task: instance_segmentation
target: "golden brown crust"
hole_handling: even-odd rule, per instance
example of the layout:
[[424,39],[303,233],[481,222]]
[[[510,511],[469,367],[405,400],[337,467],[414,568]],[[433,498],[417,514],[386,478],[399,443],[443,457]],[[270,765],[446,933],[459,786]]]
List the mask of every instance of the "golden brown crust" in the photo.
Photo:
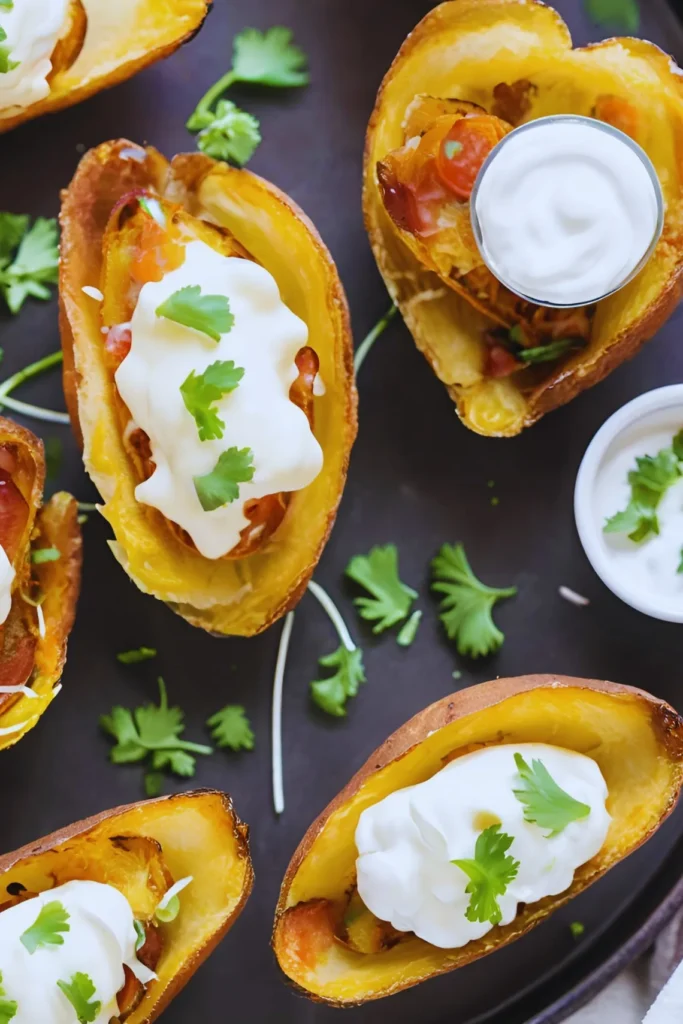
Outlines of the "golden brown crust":
[[[72,824],[0,858],[0,887],[3,891],[11,882],[20,882],[32,891],[43,891],[55,884],[63,865],[66,877],[80,877],[70,866],[79,862],[79,849],[92,858],[92,850],[118,834],[150,837],[160,843],[165,863],[176,881],[191,874],[194,880],[183,893],[180,914],[172,925],[162,925],[164,949],[157,970],[158,980],[150,984],[141,1003],[127,1019],[127,1024],[150,1024],[159,1016],[225,935],[243,909],[254,882],[248,844],[248,830],[235,813],[230,796],[213,790],[198,790],[193,792],[125,805]],[[126,895],[125,887],[118,876],[114,882]],[[106,877],[106,859],[102,871]]]
[[[488,436],[512,436],[609,374],[617,365],[636,354],[673,311],[683,292],[683,180],[680,157],[683,134],[683,92],[679,70],[659,48],[642,40],[614,39],[572,51],[569,31],[557,12],[534,0],[451,0],[430,11],[404,43],[382,83],[366,136],[364,182],[364,215],[371,243],[381,273],[417,344],[448,389],[466,426]],[[663,185],[667,209],[664,234],[645,270],[624,289],[599,303],[588,348],[547,367],[540,378],[538,367],[501,380],[485,377],[482,335],[493,324],[465,295],[453,293],[437,274],[423,267],[402,239],[383,208],[376,181],[375,163],[402,143],[401,122],[416,94],[476,99],[490,110],[495,103],[494,90],[502,83],[510,85],[522,80],[532,83],[522,121],[562,111],[591,115],[599,95],[609,94],[626,99],[641,112],[639,141],[653,160]]]
[[[334,263],[311,222],[289,198],[274,186],[246,170],[237,170],[200,154],[179,155],[169,164],[154,150],[122,140],[106,143],[85,155],[69,188],[63,193],[60,274],[60,319],[64,359],[64,388],[75,431],[83,440],[86,466],[106,501],[102,512],[112,524],[116,537],[114,552],[138,586],[167,602],[191,623],[214,632],[243,635],[259,633],[297,603],[319,559],[336,516],[357,426],[357,397],[353,375],[353,347],[347,303]],[[276,277],[284,302],[309,326],[309,343],[318,356],[326,393],[315,409],[315,433],[324,451],[324,464],[320,476],[308,487],[292,495],[282,524],[261,551],[233,563],[220,565],[188,549],[134,500],[134,475],[121,444],[114,414],[113,382],[104,362],[98,306],[82,292],[83,285],[100,283],[102,238],[112,207],[124,195],[136,189],[152,189],[196,215],[215,220],[230,231],[240,244]]]
[[53,53],[54,70],[50,77],[50,91],[47,97],[7,117],[0,116],[0,134],[28,120],[78,103],[97,92],[126,80],[144,68],[169,55],[196,34],[210,10],[213,0],[120,0],[114,5],[108,0],[71,0],[66,31]]
[[[312,824],[294,854],[283,880],[275,918],[273,944],[281,966],[292,982],[310,997],[341,1006],[381,997],[466,964],[518,938],[598,878],[649,838],[675,807],[683,781],[683,720],[668,704],[641,690],[604,681],[548,675],[532,675],[498,680],[474,686],[436,702],[402,726],[379,747]],[[370,958],[343,952],[331,933],[329,939],[330,956],[319,976],[313,968],[304,968],[293,951],[296,911],[318,897],[337,902],[353,883],[355,855],[353,833],[361,810],[394,790],[429,777],[455,755],[482,744],[518,741],[550,742],[586,753],[597,761],[608,782],[613,823],[602,853],[578,870],[568,891],[522,908],[515,921],[458,950],[441,951],[413,937],[400,955],[393,951]],[[338,882],[321,882],[330,875],[332,862],[343,873]],[[632,744],[636,744],[643,761],[634,767]],[[648,808],[644,814],[638,803],[641,787]]]

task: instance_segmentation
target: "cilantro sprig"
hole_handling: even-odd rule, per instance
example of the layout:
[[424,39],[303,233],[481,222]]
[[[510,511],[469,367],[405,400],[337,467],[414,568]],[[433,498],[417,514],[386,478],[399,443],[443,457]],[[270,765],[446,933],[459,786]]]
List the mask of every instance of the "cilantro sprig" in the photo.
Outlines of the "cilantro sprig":
[[393,544],[373,547],[367,556],[363,555],[354,556],[349,562],[345,571],[346,575],[370,593],[372,597],[355,597],[354,603],[363,619],[373,624],[373,633],[378,634],[406,619],[409,613],[414,600],[418,595],[416,591],[402,582],[399,576],[397,547]]
[[603,528],[605,533],[626,533],[634,543],[641,543],[652,535],[658,535],[660,531],[657,509],[667,490],[683,476],[682,464],[683,458],[683,428],[674,437],[671,446],[660,450],[655,456],[646,455],[636,458],[636,469],[629,471],[627,479],[631,489],[631,496],[626,508],[607,519]]
[[156,310],[156,315],[195,330],[206,335],[216,342],[220,341],[221,337],[232,329],[234,319],[228,298],[223,295],[201,295],[201,285],[188,285],[171,294]]
[[278,88],[300,87],[309,82],[306,54],[294,43],[291,30],[282,26],[274,26],[264,32],[250,27],[236,36],[234,41],[232,66],[203,96],[187,122],[188,130],[198,133],[197,140],[199,149],[216,159],[226,160],[242,166],[250,159],[261,140],[259,121],[254,116],[240,109],[223,95],[232,85],[239,82]]
[[146,782],[148,795],[156,795],[160,789],[162,771],[166,770],[182,777],[191,777],[195,774],[196,762],[195,754],[208,755],[213,752],[210,746],[187,741],[180,738],[185,728],[183,711],[178,707],[169,707],[164,681],[160,676],[158,683],[160,694],[160,705],[149,704],[132,710],[116,705],[109,714],[100,717],[100,727],[117,741],[110,751],[110,760],[116,764],[138,763],[146,760],[152,769]]
[[462,544],[452,545],[445,543],[431,563],[434,580],[431,588],[436,592],[444,595],[441,601],[442,612],[440,618],[450,639],[455,641],[459,653],[476,658],[497,651],[503,643],[504,635],[493,622],[491,611],[498,600],[514,596],[517,592],[517,587],[495,588],[484,585],[472,572]]
[[213,740],[219,748],[229,748],[234,751],[245,750],[253,750],[255,745],[255,736],[245,712],[245,707],[238,705],[228,705],[218,711],[208,719],[206,724],[210,728]]
[[50,946],[60,946],[64,944],[62,933],[70,932],[69,918],[70,916],[62,903],[55,900],[44,904],[33,924],[21,934],[20,939],[22,944],[30,954],[34,954],[38,949]]
[[532,759],[531,767],[518,752],[513,756],[521,781],[521,788],[513,790],[514,795],[524,808],[524,819],[544,829],[549,829],[549,837],[555,836],[564,830],[570,823],[587,817],[591,810],[590,806],[575,799],[558,785],[548,771],[541,759]]
[[11,1000],[6,997],[6,992],[3,986],[3,975],[0,971],[0,1024],[8,1024],[16,1015],[18,1011],[18,1004],[15,1000]]
[[97,991],[91,978],[83,972],[75,972],[69,982],[58,980],[57,985],[74,1008],[79,1024],[92,1024],[98,1017],[101,1007],[101,1001],[91,999]]
[[520,863],[507,853],[513,842],[513,837],[501,832],[499,824],[494,824],[480,833],[476,840],[474,859],[456,859],[451,862],[464,871],[470,880],[465,890],[471,897],[466,913],[467,919],[472,922],[488,922],[496,926],[503,919],[498,897],[505,894],[510,883],[516,878]]
[[213,470],[207,474],[193,477],[196,494],[204,511],[212,511],[237,499],[240,493],[239,484],[251,481],[254,475],[253,454],[250,448],[239,449],[233,446],[221,453]]
[[[5,74],[13,70],[18,67],[20,62],[12,60],[10,55],[11,51],[9,46],[0,45],[0,74]],[[0,43],[4,43],[7,39],[7,35],[4,29],[0,25]]]
[[202,373],[197,374],[192,370],[181,386],[180,389],[186,409],[193,417],[196,423],[200,440],[222,439],[225,425],[213,405],[224,396],[237,388],[244,375],[244,369],[236,366],[232,360],[218,360],[209,365]]
[[637,34],[640,27],[640,6],[638,0],[584,0],[584,6],[589,18],[598,25],[627,32],[631,34]]
[[309,592],[316,598],[329,617],[336,631],[340,641],[339,647],[329,654],[319,658],[319,665],[323,668],[335,670],[331,674],[310,684],[310,691],[313,702],[322,710],[335,717],[345,717],[347,700],[357,695],[360,685],[366,681],[362,650],[354,643],[342,616],[329,594],[316,581],[310,581],[308,585]]
[[[51,294],[48,285],[56,283],[58,274],[58,235],[56,219],[37,218],[29,229],[30,218],[26,215],[19,215],[3,212],[0,216],[0,289],[10,311],[14,314],[18,313],[27,297],[31,296],[43,300],[49,299]],[[0,45],[0,72],[2,69],[2,52],[4,48]]]

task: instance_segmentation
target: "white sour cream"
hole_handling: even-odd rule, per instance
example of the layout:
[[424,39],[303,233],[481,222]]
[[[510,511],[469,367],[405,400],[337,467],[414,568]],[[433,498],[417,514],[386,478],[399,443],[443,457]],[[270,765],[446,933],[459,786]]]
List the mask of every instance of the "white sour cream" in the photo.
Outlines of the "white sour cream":
[[0,624],[5,622],[10,612],[12,601],[12,585],[16,574],[12,565],[9,560],[4,548],[0,545]]
[[0,118],[11,116],[17,109],[26,108],[49,95],[50,88],[47,79],[52,69],[51,57],[65,24],[70,0],[15,0],[11,10],[0,9],[0,26],[8,36],[1,45],[9,50],[9,60],[19,63],[16,67],[0,76]]
[[[102,1003],[94,1024],[105,1024],[118,1015],[116,996],[124,983],[124,963],[144,985],[156,976],[139,962],[135,953],[136,935],[131,907],[123,894],[112,886],[90,881],[73,881],[52,889],[0,913],[0,970],[6,998],[17,1002],[17,1013],[12,1019],[13,1024],[75,1024],[74,1007],[56,984],[60,979],[69,983],[76,972],[87,974],[95,986],[94,1000]],[[20,941],[20,936],[34,924],[42,906],[53,901],[60,901],[69,915],[69,931],[62,933],[63,945],[40,946],[32,955]]]
[[[493,926],[488,922],[471,922],[465,916],[471,896],[464,891],[470,879],[452,860],[473,858],[478,835],[497,819],[501,824],[501,831],[514,838],[508,854],[520,863],[518,873],[499,900],[504,925],[515,919],[519,903],[528,904],[565,891],[570,886],[576,869],[596,855],[604,844],[611,818],[605,808],[608,791],[598,765],[590,757],[541,743],[486,747],[456,759],[426,782],[394,792],[362,813],[356,830],[358,892],[368,908],[381,920],[388,921],[400,931],[411,931],[430,944],[444,948],[457,948],[486,934]],[[524,820],[524,808],[512,791],[522,787],[513,756],[518,751],[530,766],[532,759],[540,759],[560,787],[592,809],[586,818],[570,823],[560,834],[547,837],[547,831]]]
[[[144,285],[131,322],[132,346],[116,373],[116,385],[136,424],[149,435],[155,472],[135,490],[137,500],[154,507],[187,531],[200,553],[211,560],[223,556],[237,544],[241,530],[249,523],[243,512],[244,502],[273,493],[297,491],[311,483],[322,469],[323,455],[304,412],[289,400],[289,389],[298,375],[294,357],[307,342],[308,327],[282,303],[275,280],[262,266],[245,259],[224,256],[206,244],[197,240],[187,245],[185,263],[158,282]],[[180,388],[192,370],[199,374],[217,360],[232,360],[245,371],[238,387],[214,405],[226,428],[220,440],[200,441],[196,422],[185,407]],[[155,315],[157,307],[174,292],[186,286],[201,284],[202,293],[228,296],[235,324],[217,343],[203,334]],[[240,484],[239,499],[217,509],[205,512],[196,494],[193,478],[212,472],[221,454],[232,447],[252,449],[255,470],[252,482]]]
[[576,306],[589,304],[622,286],[644,258],[658,232],[661,192],[646,154],[632,142],[590,118],[568,118],[535,120],[510,134],[499,144],[478,178],[473,205],[473,218],[481,233],[480,245],[483,256],[493,273],[514,292],[541,304]]

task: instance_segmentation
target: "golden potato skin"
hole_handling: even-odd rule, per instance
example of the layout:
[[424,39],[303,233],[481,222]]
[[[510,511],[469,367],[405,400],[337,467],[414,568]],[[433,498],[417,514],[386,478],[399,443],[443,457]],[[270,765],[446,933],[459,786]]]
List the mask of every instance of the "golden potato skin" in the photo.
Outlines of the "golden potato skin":
[[[162,925],[164,948],[157,970],[158,980],[150,984],[141,1003],[126,1020],[128,1024],[149,1024],[158,1018],[224,936],[240,914],[252,889],[253,874],[248,845],[248,830],[235,813],[230,797],[217,791],[201,790],[117,807],[71,825],[0,858],[0,889],[4,892],[10,883],[19,882],[31,891],[43,891],[72,878],[87,880],[82,874],[83,866],[98,859],[95,881],[105,881],[109,840],[118,836],[146,836],[161,844],[163,857],[175,881],[192,874],[194,880],[181,895],[181,913],[170,925]],[[126,894],[124,882],[118,874],[112,883]]]
[[[344,1007],[379,998],[465,965],[520,937],[646,841],[673,810],[683,782],[683,720],[668,704],[638,689],[608,682],[547,675],[535,675],[497,680],[474,686],[442,699],[411,719],[374,752],[355,776],[309,828],[290,863],[282,885],[274,923],[273,944],[279,964],[290,980],[311,998]],[[355,884],[355,830],[361,811],[395,790],[427,780],[454,757],[478,747],[503,742],[546,742],[582,752],[597,760],[610,790],[608,808],[614,819],[601,853],[576,871],[572,886],[564,893],[524,907],[510,925],[496,927],[483,938],[454,950],[440,950],[412,936],[373,956],[355,952],[335,939],[331,913],[325,921],[321,905],[338,906]]]
[[[353,370],[353,345],[346,298],[332,258],[306,215],[277,188],[246,170],[238,170],[198,153],[177,156],[170,164],[155,150],[121,140],[103,144],[85,155],[69,188],[63,193],[60,274],[60,325],[64,355],[64,391],[74,429],[83,446],[85,466],[104,498],[103,513],[115,531],[114,553],[139,588],[165,601],[189,622],[215,633],[250,636],[260,632],[294,606],[305,589],[332,528],[345,482],[350,452],[357,431],[357,398]],[[310,486],[292,495],[283,523],[260,551],[239,560],[209,560],[185,545],[134,499],[135,474],[122,443],[114,402],[115,385],[105,362],[98,304],[83,293],[83,285],[101,284],[103,234],[113,205],[134,189],[151,189],[186,208],[193,216],[207,215],[231,231],[235,238],[276,279],[284,302],[309,325],[309,343],[318,354],[326,395],[316,403],[314,432],[324,451],[324,468]]]
[[42,100],[5,118],[0,115],[0,133],[5,132],[30,119],[73,105],[102,90],[126,80],[144,68],[171,54],[198,31],[214,0],[116,0],[72,0],[67,31],[54,50],[54,70],[50,77],[50,93]]
[[[31,699],[22,694],[0,694],[0,750],[12,746],[34,727],[57,693],[57,686],[65,663],[68,638],[73,625],[80,586],[82,555],[82,540],[76,499],[64,492],[57,493],[41,508],[45,474],[45,461],[42,441],[25,428],[0,415],[0,445],[7,445],[17,454],[18,470],[12,477],[28,504],[29,514],[22,547],[14,562],[16,576],[13,600],[21,600],[17,595],[29,585],[31,579],[36,581],[44,597],[42,607],[45,626],[45,636],[37,635],[32,689],[38,696]],[[55,547],[61,552],[59,560],[31,566],[31,549]],[[34,612],[27,605],[25,611],[33,621]],[[30,628],[37,634],[37,625]]]
[[[660,328],[683,295],[683,179],[680,156],[683,133],[683,98],[679,70],[657,46],[639,39],[614,39],[573,50],[567,26],[553,9],[533,0],[451,0],[431,10],[407,38],[382,83],[366,136],[363,203],[366,226],[378,267],[417,344],[453,397],[459,415],[468,428],[488,436],[513,436],[606,375],[637,351]],[[494,323],[417,260],[384,210],[377,184],[376,163],[403,143],[402,123],[415,95],[450,96],[492,108],[495,85],[528,79],[537,87],[523,121],[560,112],[591,115],[597,97],[607,94],[625,97],[638,111],[641,121],[637,140],[651,157],[663,186],[667,209],[663,236],[645,269],[628,286],[598,304],[589,347],[541,372],[528,370],[503,379],[486,378],[483,373],[484,349],[480,335]]]

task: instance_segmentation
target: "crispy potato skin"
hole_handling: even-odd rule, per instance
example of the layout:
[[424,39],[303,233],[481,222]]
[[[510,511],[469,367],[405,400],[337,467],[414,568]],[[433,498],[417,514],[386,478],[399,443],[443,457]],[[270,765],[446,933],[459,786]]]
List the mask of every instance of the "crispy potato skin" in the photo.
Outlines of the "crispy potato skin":
[[210,10],[213,0],[121,0],[114,4],[107,0],[72,0],[67,31],[57,45],[53,54],[53,71],[50,77],[50,93],[42,100],[10,116],[0,118],[0,133],[5,132],[30,119],[73,105],[102,90],[126,80],[144,68],[169,55],[196,34]]
[[[661,327],[683,295],[683,180],[681,173],[681,140],[683,136],[683,93],[679,70],[659,48],[640,39],[613,39],[575,50],[566,25],[555,11],[534,0],[451,0],[431,10],[404,43],[381,85],[366,137],[364,179],[364,211],[366,226],[379,269],[417,344],[453,397],[460,417],[470,429],[488,436],[512,436],[603,378],[637,351]],[[598,95],[615,94],[637,107],[641,120],[639,141],[653,161],[664,189],[667,211],[663,235],[647,267],[624,289],[598,304],[589,347],[536,375],[527,372],[496,380],[484,377],[482,333],[494,323],[417,260],[384,210],[377,186],[376,162],[403,142],[402,121],[415,95],[456,96],[492,108],[494,86],[529,78],[537,88],[525,121],[561,111],[590,115]]]
[[[92,851],[117,835],[140,835],[152,838],[161,844],[164,860],[176,881],[190,874],[194,880],[183,893],[181,912],[174,923],[162,926],[164,949],[157,971],[158,980],[150,984],[141,1003],[127,1019],[127,1024],[150,1024],[159,1016],[225,935],[241,912],[251,891],[253,876],[248,844],[248,829],[235,814],[230,796],[213,790],[196,791],[122,806],[75,823],[0,858],[0,888],[3,892],[11,882],[19,881],[33,891],[42,891],[54,885],[61,872],[67,877],[80,878],[78,867],[92,857]],[[115,884],[126,892],[118,877]]]
[[[73,625],[80,586],[82,555],[82,540],[76,500],[69,494],[58,492],[41,508],[45,474],[45,461],[42,441],[26,429],[0,416],[0,445],[8,445],[17,453],[18,469],[13,478],[28,503],[30,511],[22,550],[15,560],[16,581],[13,591],[14,600],[22,600],[18,595],[34,579],[45,596],[42,605],[46,635],[37,637],[32,688],[38,698],[29,698],[23,695],[0,695],[0,750],[12,746],[35,725],[55,696],[66,658],[67,642]],[[31,566],[30,558],[31,550],[37,547],[57,547],[61,555],[57,561]],[[27,605],[26,611],[32,620],[35,616]]]
[[[483,683],[442,699],[414,717],[383,743],[309,828],[293,856],[283,881],[275,917],[273,944],[280,966],[295,986],[312,998],[342,1007],[380,998],[464,965],[520,937],[646,841],[673,810],[683,783],[683,719],[667,704],[638,689],[608,682],[547,675],[532,675]],[[350,951],[335,939],[331,927],[325,943],[318,914],[314,948],[323,952],[314,967],[300,956],[305,928],[297,927],[297,914],[324,901],[340,901],[355,882],[355,828],[361,811],[397,789],[426,780],[458,754],[483,745],[514,741],[553,743],[591,755],[601,767],[610,791],[609,808],[614,818],[606,843],[599,855],[576,872],[572,886],[564,893],[524,907],[509,926],[494,928],[487,936],[460,949],[441,951],[413,936],[383,953],[368,956]]]
[[[246,170],[237,170],[200,154],[178,155],[170,164],[156,151],[121,140],[104,144],[85,155],[69,188],[63,193],[60,274],[60,324],[64,357],[64,391],[74,429],[83,446],[85,465],[105,500],[103,512],[115,531],[114,553],[139,587],[165,601],[191,623],[216,633],[250,636],[260,632],[294,606],[305,589],[332,528],[346,477],[349,455],[357,431],[357,397],[353,372],[353,347],[347,303],[334,263],[312,224],[297,206],[274,186]],[[104,362],[98,306],[82,292],[82,286],[99,282],[102,264],[102,238],[111,209],[120,197],[136,189],[152,189],[172,201],[182,203],[192,215],[210,217],[230,230],[240,244],[275,277],[284,301],[309,326],[309,343],[318,355],[327,395],[315,407],[315,433],[324,451],[324,466],[318,478],[308,487],[293,494],[281,526],[261,550],[238,561],[210,561],[187,547],[134,500],[135,474],[123,447],[114,407],[114,384]]]

